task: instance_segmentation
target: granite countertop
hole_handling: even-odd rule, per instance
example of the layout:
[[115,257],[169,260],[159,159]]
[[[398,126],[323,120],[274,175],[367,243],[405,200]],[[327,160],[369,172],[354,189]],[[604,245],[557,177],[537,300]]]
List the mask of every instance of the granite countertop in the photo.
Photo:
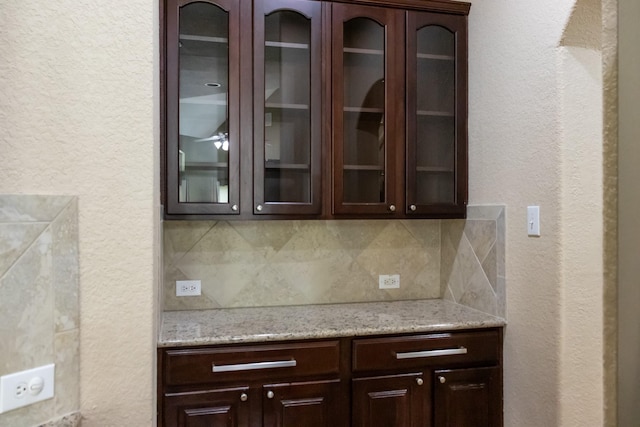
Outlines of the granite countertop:
[[500,327],[505,325],[505,320],[446,300],[433,299],[425,300],[293,306],[249,308],[233,308],[163,312],[158,347],[165,347],[275,341],[301,339],[328,338],[385,334]]

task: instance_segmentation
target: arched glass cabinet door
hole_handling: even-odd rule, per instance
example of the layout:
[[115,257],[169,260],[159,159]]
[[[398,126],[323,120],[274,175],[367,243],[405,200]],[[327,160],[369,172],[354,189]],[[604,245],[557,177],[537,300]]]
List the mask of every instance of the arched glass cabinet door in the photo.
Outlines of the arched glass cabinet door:
[[464,16],[441,16],[436,14],[409,12],[407,35],[407,174],[406,213],[420,215],[430,214],[437,215],[463,216],[466,208],[467,190],[467,45],[466,25]]
[[321,91],[322,87],[321,64],[321,2],[293,0],[267,0],[254,3],[254,214],[306,214],[317,215],[321,214]]
[[336,4],[332,5],[333,45],[333,77],[333,210],[335,214],[369,214],[392,215],[396,212],[397,197],[400,193],[396,185],[402,180],[396,178],[398,151],[403,141],[401,129],[404,121],[402,102],[403,74],[402,13],[390,9],[362,6]]
[[239,208],[239,66],[237,56],[229,54],[239,50],[239,11],[237,1],[229,0],[191,2],[183,1],[169,1],[166,12],[167,111],[166,180],[167,203],[166,214],[239,214]]

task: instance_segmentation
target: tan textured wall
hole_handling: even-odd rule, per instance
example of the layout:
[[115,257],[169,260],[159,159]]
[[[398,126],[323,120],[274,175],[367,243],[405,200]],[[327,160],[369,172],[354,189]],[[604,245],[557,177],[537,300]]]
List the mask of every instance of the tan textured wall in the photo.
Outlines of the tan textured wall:
[[640,192],[638,185],[640,181],[640,85],[640,53],[638,49],[640,30],[638,23],[640,16],[640,3],[636,0],[619,0],[619,147],[619,184],[618,241],[619,267],[618,306],[619,312],[618,339],[618,398],[618,427],[629,427],[636,426],[640,417],[640,330],[640,264],[637,257],[640,252]]
[[604,389],[605,427],[618,427],[617,397],[617,348],[618,338],[617,321],[618,303],[617,299],[618,289],[618,253],[617,244],[618,164],[618,0],[602,0],[602,46],[603,88],[603,123],[604,145],[603,149],[604,237],[604,299],[603,303],[604,325],[604,345],[605,391]]
[[158,217],[156,160],[157,156],[157,39],[158,5],[156,0],[133,0],[116,4],[86,0],[48,2],[26,0],[0,2],[0,151],[3,157],[0,172],[0,193],[78,194],[80,274],[80,358],[81,410],[84,416],[83,426],[149,426],[154,418],[154,367],[156,286],[155,282]]
[[603,316],[603,181],[602,166],[603,162],[602,93],[602,59],[600,51],[588,48],[566,46],[559,49],[559,86],[561,91],[562,153],[562,206],[561,255],[562,271],[561,294],[562,308],[561,325],[562,347],[560,385],[562,395],[561,426],[602,426],[604,421],[603,388],[603,357],[604,353]]
[[[597,9],[593,1],[547,0],[532,2],[511,2],[504,0],[473,1],[469,20],[470,60],[470,203],[496,202],[505,203],[508,218],[506,228],[507,322],[505,341],[505,425],[523,427],[572,425],[593,426],[602,425],[603,390],[602,305],[602,180],[601,138],[596,137],[602,96],[596,87],[601,76],[598,59],[589,53],[570,58],[560,42],[580,44],[582,49],[594,47],[589,37],[578,37],[581,26],[597,25],[599,19],[578,14],[578,22],[569,20],[576,8]],[[532,238],[526,234],[526,205],[540,205],[542,237]],[[595,226],[595,232],[573,236],[579,215],[570,209],[582,208],[590,227]],[[575,67],[579,80],[590,84],[586,93],[578,94],[568,71]],[[583,271],[573,270],[575,266],[588,266],[591,275],[582,287]],[[570,369],[575,350],[581,351],[577,362],[583,372]],[[580,120],[591,120],[596,113],[595,123],[585,121],[586,131],[579,130]],[[578,374],[590,379],[588,388]],[[583,251],[575,244],[587,245]],[[599,34],[595,27],[589,34]]]

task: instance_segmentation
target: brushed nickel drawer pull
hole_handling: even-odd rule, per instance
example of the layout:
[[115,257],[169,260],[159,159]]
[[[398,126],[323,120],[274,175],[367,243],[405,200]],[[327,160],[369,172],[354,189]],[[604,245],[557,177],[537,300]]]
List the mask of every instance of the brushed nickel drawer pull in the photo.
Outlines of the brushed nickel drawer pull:
[[396,353],[396,360],[406,359],[425,358],[432,357],[467,354],[467,348],[463,347],[447,349],[421,351],[401,353]]
[[294,367],[298,364],[295,359],[291,360],[278,361],[266,362],[259,362],[239,364],[223,365],[218,365],[212,364],[212,372],[230,372],[243,371],[254,370],[269,369],[289,367]]

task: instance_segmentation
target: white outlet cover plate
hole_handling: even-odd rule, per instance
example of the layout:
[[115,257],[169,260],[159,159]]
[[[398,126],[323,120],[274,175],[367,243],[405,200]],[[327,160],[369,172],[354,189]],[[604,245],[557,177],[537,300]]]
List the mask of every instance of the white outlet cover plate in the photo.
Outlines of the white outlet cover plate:
[[[2,413],[38,402],[49,399],[54,397],[54,390],[55,364],[50,364],[36,368],[2,376],[0,379],[0,413]],[[22,389],[22,393],[17,391]]]
[[201,296],[201,280],[181,280],[176,282],[176,296]]
[[400,287],[400,274],[394,274],[392,275],[379,275],[379,289],[396,289]]

